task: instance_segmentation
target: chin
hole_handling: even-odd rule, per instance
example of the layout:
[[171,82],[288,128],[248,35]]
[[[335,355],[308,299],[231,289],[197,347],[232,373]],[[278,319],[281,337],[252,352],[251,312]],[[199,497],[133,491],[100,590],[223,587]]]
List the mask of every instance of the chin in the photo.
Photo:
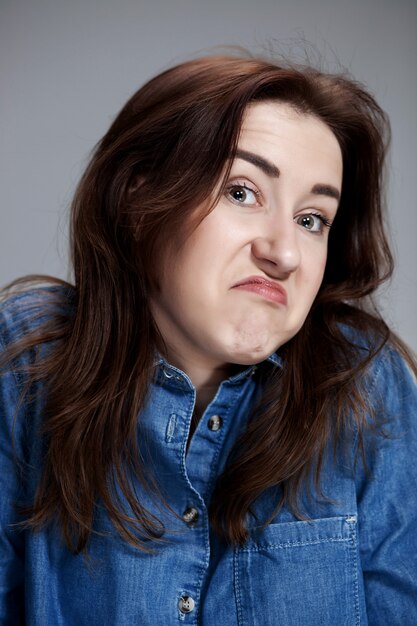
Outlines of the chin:
[[229,355],[229,362],[234,364],[243,365],[253,365],[261,362],[268,358],[271,354],[277,350],[277,347],[272,347],[266,350],[264,346],[256,346],[256,347],[231,351]]

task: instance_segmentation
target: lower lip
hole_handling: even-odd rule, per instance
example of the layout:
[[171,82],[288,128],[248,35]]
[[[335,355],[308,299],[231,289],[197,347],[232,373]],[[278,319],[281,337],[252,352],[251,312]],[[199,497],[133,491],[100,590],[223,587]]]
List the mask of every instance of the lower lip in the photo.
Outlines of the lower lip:
[[247,283],[233,287],[236,289],[252,292],[272,302],[283,305],[287,305],[287,299],[285,294],[279,290],[272,287],[258,283]]

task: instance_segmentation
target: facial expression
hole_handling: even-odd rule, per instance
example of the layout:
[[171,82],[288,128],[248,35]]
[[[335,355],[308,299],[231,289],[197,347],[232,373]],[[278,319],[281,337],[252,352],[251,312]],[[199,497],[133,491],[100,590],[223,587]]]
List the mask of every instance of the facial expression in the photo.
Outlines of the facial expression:
[[295,335],[304,322],[322,281],[326,260],[329,228],[336,214],[342,178],[342,157],[340,147],[332,131],[320,120],[311,115],[300,114],[287,104],[276,102],[250,104],[244,117],[238,145],[238,154],[232,165],[225,192],[215,207],[200,223],[181,248],[168,257],[160,281],[160,290],[151,300],[152,313],[166,343],[170,362],[189,373],[196,367],[214,371],[229,364],[252,364],[262,361]]

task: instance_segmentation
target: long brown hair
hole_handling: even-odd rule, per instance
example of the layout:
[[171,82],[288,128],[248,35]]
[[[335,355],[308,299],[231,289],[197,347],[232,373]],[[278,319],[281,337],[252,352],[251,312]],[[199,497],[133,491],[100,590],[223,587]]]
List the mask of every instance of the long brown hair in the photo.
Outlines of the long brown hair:
[[[26,524],[36,529],[56,518],[69,548],[78,551],[86,548],[93,528],[95,504],[99,498],[122,537],[142,549],[145,539],[159,536],[158,520],[140,504],[131,485],[133,474],[145,490],[158,492],[140,461],[136,443],[138,420],[154,371],[155,347],[160,339],[149,309],[149,293],[158,281],[158,264],[169,241],[188,224],[195,208],[204,203],[208,212],[218,199],[212,193],[227,176],[236,149],[243,113],[250,102],[276,100],[289,103],[302,113],[316,115],[330,127],[342,148],[344,172],[340,207],[330,234],[328,260],[323,283],[302,330],[279,350],[286,366],[266,384],[264,395],[244,436],[237,442],[228,465],[216,486],[211,505],[211,522],[218,533],[234,544],[247,538],[245,518],[256,498],[269,487],[278,486],[285,501],[298,513],[298,496],[314,469],[317,479],[328,438],[339,439],[351,410],[361,434],[368,402],[360,393],[360,373],[389,338],[410,359],[406,349],[371,308],[369,297],[392,272],[392,259],[384,230],[382,191],[385,153],[389,138],[388,118],[363,87],[343,75],[329,75],[308,67],[280,67],[270,60],[221,56],[193,60],[161,73],[131,97],[98,145],[76,192],[72,207],[71,241],[74,276],[71,305],[66,313],[53,314],[35,335],[29,335],[8,351],[9,359],[24,349],[47,342],[52,345],[28,370],[33,379],[44,379],[47,393],[43,435],[47,444],[43,472],[34,501],[26,511]],[[346,331],[350,326],[367,332],[369,344],[366,352],[357,348]],[[116,495],[119,491],[126,497],[131,513],[124,511]]]

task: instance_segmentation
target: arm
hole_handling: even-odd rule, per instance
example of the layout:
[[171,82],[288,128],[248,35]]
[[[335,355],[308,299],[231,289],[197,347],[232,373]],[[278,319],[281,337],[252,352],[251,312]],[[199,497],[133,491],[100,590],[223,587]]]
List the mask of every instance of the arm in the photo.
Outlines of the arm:
[[362,465],[359,469],[357,481],[359,532],[361,561],[364,577],[367,611],[370,626],[384,624],[411,626],[417,624],[417,386],[409,369],[396,352],[385,350],[377,359],[372,374],[370,392],[373,404],[376,408],[375,421],[382,426],[386,437],[368,431],[365,442],[365,449],[368,474]]

